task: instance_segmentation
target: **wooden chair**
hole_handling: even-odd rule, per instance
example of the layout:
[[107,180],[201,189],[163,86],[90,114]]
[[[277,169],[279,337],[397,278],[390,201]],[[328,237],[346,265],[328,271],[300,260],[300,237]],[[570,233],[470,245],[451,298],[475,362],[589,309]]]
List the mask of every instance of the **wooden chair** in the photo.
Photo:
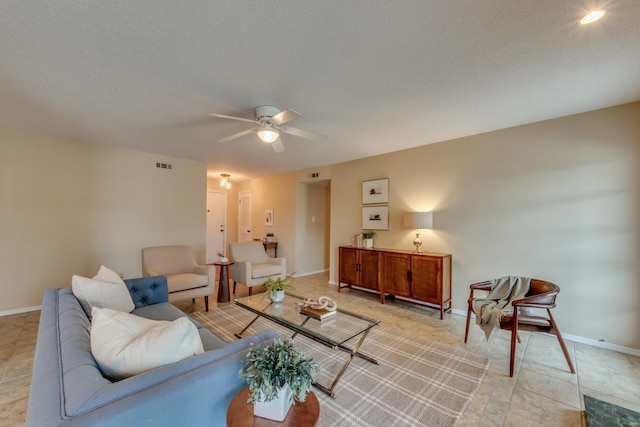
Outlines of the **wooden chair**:
[[[530,288],[524,298],[513,301],[514,312],[503,315],[500,320],[500,328],[511,331],[510,376],[513,377],[516,340],[520,342],[518,330],[524,330],[536,332],[546,332],[556,335],[570,369],[571,373],[575,374],[575,369],[560,331],[551,313],[551,309],[556,307],[555,300],[561,288],[550,282],[535,279],[531,279]],[[491,291],[494,284],[491,280],[470,285],[470,296],[468,300],[468,309],[466,323],[465,338],[464,342],[467,342],[475,290]],[[522,313],[520,309],[524,307],[542,309],[546,309],[549,318]]]

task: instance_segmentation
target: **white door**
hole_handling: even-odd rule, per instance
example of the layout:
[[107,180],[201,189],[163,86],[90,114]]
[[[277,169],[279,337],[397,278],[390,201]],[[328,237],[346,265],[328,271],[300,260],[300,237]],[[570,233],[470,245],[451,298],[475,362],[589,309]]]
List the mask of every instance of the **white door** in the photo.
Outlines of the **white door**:
[[238,234],[238,241],[243,242],[252,241],[252,196],[251,192],[239,192],[239,203]]
[[212,263],[218,259],[217,253],[219,252],[226,255],[226,193],[219,191],[207,191],[207,196],[206,245],[206,263]]

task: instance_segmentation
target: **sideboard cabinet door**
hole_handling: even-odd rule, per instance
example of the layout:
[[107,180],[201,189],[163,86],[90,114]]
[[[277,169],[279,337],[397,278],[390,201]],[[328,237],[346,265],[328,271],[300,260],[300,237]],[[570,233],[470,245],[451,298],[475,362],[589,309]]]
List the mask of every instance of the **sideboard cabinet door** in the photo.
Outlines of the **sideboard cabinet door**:
[[372,251],[367,249],[363,249],[359,251],[360,275],[360,286],[373,290],[380,291],[379,276],[380,267],[379,264],[380,253],[376,251]]
[[[339,282],[346,285],[362,287],[378,291],[380,291],[380,253],[376,250],[347,247],[339,247]],[[340,285],[339,291],[343,285]]]
[[339,247],[339,282],[345,284],[359,286],[358,255],[359,250],[355,248],[343,247]]
[[399,296],[410,297],[411,293],[410,288],[411,255],[393,252],[385,252],[383,256],[384,263],[383,266],[383,274],[384,292]]
[[411,256],[411,263],[412,278],[411,285],[411,297],[421,301],[437,304],[441,304],[442,286],[442,258],[423,256]]

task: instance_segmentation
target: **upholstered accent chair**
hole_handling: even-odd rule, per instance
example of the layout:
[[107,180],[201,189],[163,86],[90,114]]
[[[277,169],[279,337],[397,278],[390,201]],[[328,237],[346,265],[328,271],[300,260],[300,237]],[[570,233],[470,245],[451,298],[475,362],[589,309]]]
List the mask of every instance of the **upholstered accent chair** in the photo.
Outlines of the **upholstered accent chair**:
[[166,246],[147,247],[142,249],[142,262],[143,276],[166,276],[169,293],[169,302],[180,301],[190,299],[194,302],[196,297],[204,297],[206,311],[209,311],[208,296],[213,294],[215,289],[215,270],[214,266],[199,265],[196,260],[191,246],[181,245],[170,245]]
[[235,262],[231,267],[231,273],[233,281],[233,292],[235,295],[236,287],[236,283],[241,283],[249,288],[249,295],[251,295],[253,286],[262,286],[269,277],[279,277],[283,279],[286,277],[286,258],[282,257],[274,258],[268,256],[261,242],[244,242],[230,243],[229,250],[230,258]]
[[[556,336],[571,373],[575,374],[574,366],[560,331],[551,312],[556,306],[555,301],[560,289],[556,284],[546,281],[531,278],[529,289],[523,298],[517,299],[512,302],[513,309],[506,312],[499,318],[499,325],[500,329],[511,331],[510,364],[510,377],[513,377],[516,342],[520,342],[519,330],[550,333]],[[468,301],[468,308],[464,343],[467,342],[475,290],[490,292],[496,284],[497,280],[476,283],[470,285],[470,295]],[[534,315],[530,308],[546,310],[547,317]]]

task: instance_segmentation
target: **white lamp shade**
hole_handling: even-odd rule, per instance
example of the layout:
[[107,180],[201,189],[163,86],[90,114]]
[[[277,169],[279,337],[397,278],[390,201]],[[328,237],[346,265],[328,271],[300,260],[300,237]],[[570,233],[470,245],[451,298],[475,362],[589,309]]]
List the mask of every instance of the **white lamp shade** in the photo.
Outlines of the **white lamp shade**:
[[408,212],[404,214],[403,223],[405,228],[414,229],[433,229],[433,212]]

